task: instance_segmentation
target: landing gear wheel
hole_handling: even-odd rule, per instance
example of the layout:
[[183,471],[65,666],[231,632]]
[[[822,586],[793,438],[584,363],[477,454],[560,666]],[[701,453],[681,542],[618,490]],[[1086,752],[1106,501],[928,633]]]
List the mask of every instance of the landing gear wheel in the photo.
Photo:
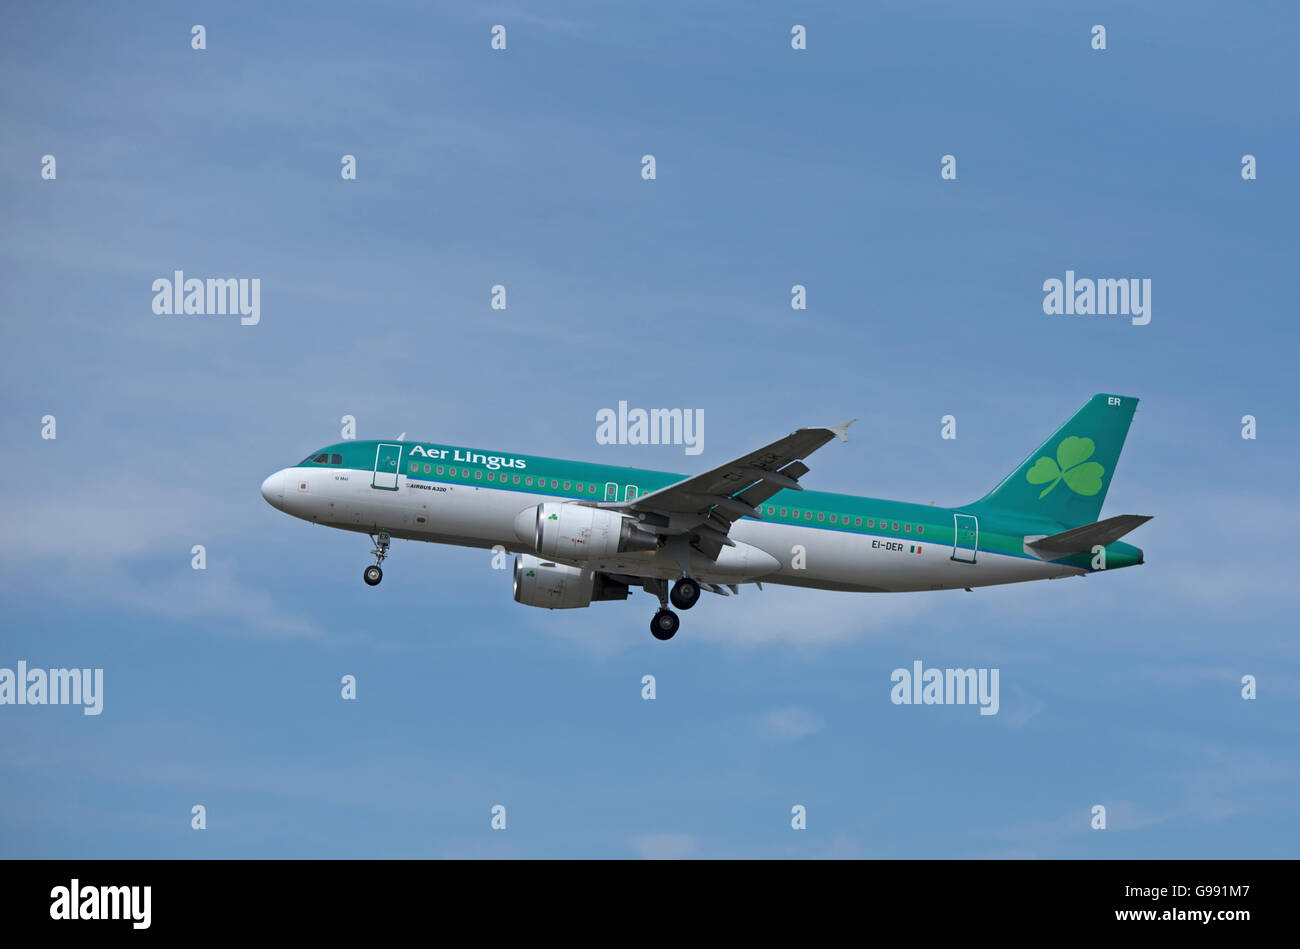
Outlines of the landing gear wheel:
[[382,581],[382,569],[377,565],[372,565],[364,569],[363,576],[364,581],[367,585],[376,586]]
[[670,610],[662,609],[656,613],[651,622],[651,631],[655,638],[662,641],[670,640],[677,633],[680,623],[678,616]]
[[698,583],[690,578],[684,577],[676,582],[672,588],[670,598],[673,605],[679,609],[688,610],[696,604],[701,594],[701,589]]

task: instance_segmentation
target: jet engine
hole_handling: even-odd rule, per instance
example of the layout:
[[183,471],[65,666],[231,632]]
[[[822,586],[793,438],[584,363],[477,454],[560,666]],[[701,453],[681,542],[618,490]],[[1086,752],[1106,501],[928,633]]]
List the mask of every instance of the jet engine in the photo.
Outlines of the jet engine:
[[615,512],[577,504],[547,502],[537,506],[533,548],[544,557],[554,557],[569,560],[579,560],[603,558],[630,551],[654,551],[659,541],[655,534],[638,528],[633,521]]
[[525,605],[551,609],[567,609],[588,607],[592,601],[627,599],[630,590],[626,585],[610,580],[607,576],[587,569],[549,562],[528,554],[521,554],[515,558],[513,584],[515,601]]

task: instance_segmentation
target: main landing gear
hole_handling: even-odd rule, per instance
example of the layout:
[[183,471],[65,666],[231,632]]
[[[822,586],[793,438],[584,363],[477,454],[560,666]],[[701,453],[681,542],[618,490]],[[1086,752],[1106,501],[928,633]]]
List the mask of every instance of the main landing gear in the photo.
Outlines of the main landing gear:
[[672,604],[679,609],[688,610],[694,606],[698,601],[701,594],[701,588],[697,582],[687,577],[683,577],[674,584],[670,596]]
[[666,581],[658,580],[652,588],[647,582],[647,591],[656,593],[660,601],[660,608],[653,617],[650,625],[652,634],[656,639],[663,641],[671,639],[680,628],[680,620],[677,614],[668,608],[669,599],[677,609],[688,610],[698,602],[701,592],[700,584],[689,577],[683,577],[675,583],[669,594]]
[[662,641],[670,640],[676,633],[680,625],[680,621],[677,614],[665,608],[661,608],[653,617],[651,623],[651,631],[655,638]]
[[390,545],[390,536],[386,533],[381,533],[377,535],[370,535],[375,546],[372,552],[376,560],[375,564],[367,567],[363,573],[364,582],[370,586],[376,586],[381,582],[383,574],[380,565],[388,555],[388,549]]

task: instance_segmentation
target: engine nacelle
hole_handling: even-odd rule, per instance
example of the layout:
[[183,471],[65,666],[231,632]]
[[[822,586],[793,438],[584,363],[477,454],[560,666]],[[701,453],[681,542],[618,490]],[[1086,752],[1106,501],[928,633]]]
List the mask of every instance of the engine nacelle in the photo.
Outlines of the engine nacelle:
[[580,560],[604,558],[626,552],[655,550],[659,543],[656,535],[638,528],[633,521],[613,511],[576,504],[547,502],[537,506],[533,547],[541,556],[572,560]]
[[548,562],[532,555],[524,554],[515,558],[513,584],[515,601],[525,605],[551,609],[566,609],[588,607],[592,601],[627,599],[629,588],[589,569]]

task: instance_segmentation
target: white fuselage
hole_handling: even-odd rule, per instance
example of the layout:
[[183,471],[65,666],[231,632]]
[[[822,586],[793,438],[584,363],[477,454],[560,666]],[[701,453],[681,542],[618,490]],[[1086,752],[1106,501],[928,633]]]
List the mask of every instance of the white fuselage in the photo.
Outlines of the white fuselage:
[[[1084,574],[1081,568],[1035,559],[981,551],[975,562],[954,558],[952,545],[906,543],[887,535],[745,519],[736,522],[728,535],[740,549],[747,545],[760,553],[750,559],[758,572],[748,575],[744,567],[711,571],[712,561],[698,553],[691,561],[689,574],[704,583],[723,584],[755,580],[824,589],[866,592],[900,592],[974,587]],[[502,547],[514,553],[534,553],[530,532],[520,530],[538,504],[572,499],[468,484],[434,484],[398,475],[396,491],[373,488],[370,473],[353,469],[294,467],[277,472],[265,481],[262,493],[273,506],[306,521],[367,534],[386,533],[395,538],[483,548]],[[617,554],[607,559],[562,562],[610,573],[672,580],[684,574],[681,565],[662,551]]]

